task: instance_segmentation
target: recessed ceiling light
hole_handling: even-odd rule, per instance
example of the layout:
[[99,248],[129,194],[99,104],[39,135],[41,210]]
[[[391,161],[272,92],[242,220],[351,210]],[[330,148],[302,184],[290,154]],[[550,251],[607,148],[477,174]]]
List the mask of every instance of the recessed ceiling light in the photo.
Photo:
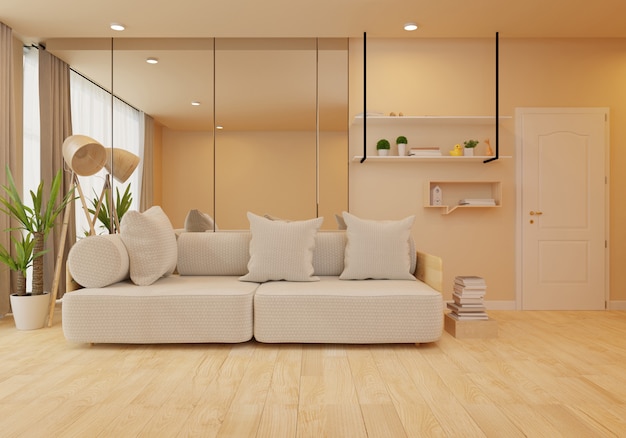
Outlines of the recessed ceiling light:
[[201,104],[202,103],[198,101],[195,101],[191,102],[191,105],[194,106],[200,106]]
[[404,26],[404,30],[409,31],[413,31],[417,29],[418,27],[419,26],[415,23],[411,22],[412,23],[406,23]]
[[159,62],[157,57],[148,57],[146,60],[147,63],[152,64],[157,64]]
[[125,30],[125,26],[123,24],[117,23],[112,23],[110,26],[111,29],[117,31],[121,31]]

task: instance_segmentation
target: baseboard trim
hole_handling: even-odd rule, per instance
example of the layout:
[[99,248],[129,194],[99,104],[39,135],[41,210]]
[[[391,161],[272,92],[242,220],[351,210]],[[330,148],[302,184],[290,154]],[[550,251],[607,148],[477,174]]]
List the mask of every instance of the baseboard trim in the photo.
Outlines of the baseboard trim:
[[620,301],[609,301],[608,304],[608,310],[626,310],[626,301],[622,300],[618,300]]

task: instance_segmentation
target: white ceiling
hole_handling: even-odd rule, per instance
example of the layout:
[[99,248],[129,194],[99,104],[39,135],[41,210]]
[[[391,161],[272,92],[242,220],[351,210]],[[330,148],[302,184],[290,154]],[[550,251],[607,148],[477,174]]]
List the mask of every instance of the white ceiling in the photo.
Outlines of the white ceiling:
[[[114,91],[129,103],[154,116],[160,122],[174,129],[206,129],[213,124],[212,105],[190,108],[190,100],[213,100],[211,76],[212,56],[206,56],[206,41],[198,38],[275,37],[362,37],[365,31],[368,37],[435,38],[493,38],[497,30],[502,38],[626,38],[626,0],[529,0],[513,2],[502,0],[267,0],[108,0],[103,2],[68,0],[1,0],[0,21],[11,27],[15,35],[26,44],[42,44],[77,70],[108,89],[111,83],[111,70],[115,72]],[[121,38],[141,42],[140,38],[179,38],[175,45],[187,47],[185,51],[178,51],[162,42],[153,47],[146,43],[123,53]],[[147,56],[157,56],[161,60],[157,70],[143,62]],[[421,28],[411,33],[402,30],[402,24],[415,21]],[[117,21],[127,26],[124,32],[111,31],[108,25]],[[112,58],[110,52],[112,38],[115,38],[116,57]],[[158,70],[159,78],[148,79]]]

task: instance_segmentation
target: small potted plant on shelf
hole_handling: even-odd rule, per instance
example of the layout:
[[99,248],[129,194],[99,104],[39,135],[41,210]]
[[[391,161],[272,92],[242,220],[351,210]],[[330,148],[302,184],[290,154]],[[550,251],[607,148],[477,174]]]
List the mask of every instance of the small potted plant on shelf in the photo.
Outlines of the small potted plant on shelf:
[[390,148],[390,142],[386,139],[380,139],[377,143],[377,147],[376,145],[377,151],[379,156],[387,156],[389,152]]
[[464,155],[467,156],[473,156],[474,154],[474,148],[480,143],[476,140],[468,140],[464,142]]
[[396,142],[398,149],[398,155],[401,156],[405,156],[406,154],[406,149],[408,141],[406,137],[404,136],[398,136],[396,140]]
[[[49,191],[45,197],[43,191],[44,185],[43,180],[39,185],[36,192],[30,191],[32,206],[24,205],[10,170],[7,165],[6,170],[8,185],[2,187],[4,194],[0,198],[0,210],[16,221],[19,225],[15,228],[7,229],[8,232],[18,230],[22,232],[22,240],[12,239],[16,253],[12,257],[9,250],[2,248],[2,262],[18,272],[18,279],[32,263],[32,291],[28,294],[21,283],[22,279],[18,280],[18,290],[11,297],[11,305],[16,325],[20,329],[29,329],[40,328],[44,326],[49,304],[50,294],[44,293],[43,274],[43,258],[45,241],[55,224],[55,220],[73,198],[73,190],[71,190],[57,203],[57,197],[60,192],[63,173],[59,171],[53,180]],[[22,309],[26,310],[24,317],[17,311]],[[33,315],[35,307],[40,314]],[[27,319],[34,316],[33,322]],[[40,300],[45,304],[38,303]]]

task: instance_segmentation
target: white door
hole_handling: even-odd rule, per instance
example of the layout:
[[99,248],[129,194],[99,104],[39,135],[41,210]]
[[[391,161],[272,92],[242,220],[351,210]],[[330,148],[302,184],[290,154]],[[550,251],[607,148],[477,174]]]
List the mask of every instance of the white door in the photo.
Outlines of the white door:
[[551,109],[522,108],[517,110],[518,157],[521,168],[519,215],[521,251],[520,258],[521,263],[518,284],[521,289],[518,302],[523,310],[596,310],[605,308],[606,292],[606,280],[607,198],[608,108]]

